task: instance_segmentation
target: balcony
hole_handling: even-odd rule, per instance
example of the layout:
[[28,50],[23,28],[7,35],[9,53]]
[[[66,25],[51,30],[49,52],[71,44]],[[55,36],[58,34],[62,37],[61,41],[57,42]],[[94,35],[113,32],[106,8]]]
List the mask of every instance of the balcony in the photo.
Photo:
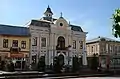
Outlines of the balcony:
[[68,48],[64,47],[56,46],[56,50],[66,50]]
[[19,53],[21,49],[19,48],[21,47],[10,47],[10,52],[13,53]]
[[56,50],[68,50],[65,48],[58,48],[60,47],[56,48]]

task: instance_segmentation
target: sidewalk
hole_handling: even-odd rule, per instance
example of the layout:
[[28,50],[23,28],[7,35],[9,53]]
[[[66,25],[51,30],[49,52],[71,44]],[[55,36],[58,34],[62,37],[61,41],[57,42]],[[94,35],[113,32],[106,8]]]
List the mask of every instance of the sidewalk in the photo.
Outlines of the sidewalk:
[[44,72],[32,71],[27,71],[21,72],[23,71],[8,72],[1,71],[1,73],[0,77],[11,78],[39,78],[52,77],[62,77],[66,76],[79,77],[98,77],[109,76],[109,74],[103,74],[93,73],[95,74],[91,73],[81,73],[83,74],[77,73],[66,73],[52,74],[45,74]]

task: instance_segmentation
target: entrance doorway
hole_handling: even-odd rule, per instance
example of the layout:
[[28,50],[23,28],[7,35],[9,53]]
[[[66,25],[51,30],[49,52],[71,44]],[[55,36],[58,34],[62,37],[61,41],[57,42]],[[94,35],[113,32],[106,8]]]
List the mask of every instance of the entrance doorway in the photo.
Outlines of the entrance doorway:
[[24,69],[26,65],[26,60],[25,62],[24,58],[13,58],[11,59],[14,64],[15,71],[16,70],[23,70]]
[[58,57],[59,63],[59,65],[63,66],[64,64],[64,57],[61,53]]

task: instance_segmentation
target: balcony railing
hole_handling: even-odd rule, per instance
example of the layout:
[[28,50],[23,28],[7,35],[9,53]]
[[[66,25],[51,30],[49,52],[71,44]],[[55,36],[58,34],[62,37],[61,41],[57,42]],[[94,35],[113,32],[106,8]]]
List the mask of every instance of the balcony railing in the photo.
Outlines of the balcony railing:
[[56,45],[56,50],[67,50],[67,47],[57,47]]
[[21,47],[10,47],[10,52],[13,53],[19,53],[21,49],[19,48]]

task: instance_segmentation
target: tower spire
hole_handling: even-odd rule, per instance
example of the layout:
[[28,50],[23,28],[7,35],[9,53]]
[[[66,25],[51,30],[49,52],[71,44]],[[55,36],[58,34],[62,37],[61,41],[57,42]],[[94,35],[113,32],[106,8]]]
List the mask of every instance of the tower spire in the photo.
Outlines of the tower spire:
[[47,10],[43,13],[46,15],[50,14],[53,15],[53,12],[52,12],[50,7],[49,6],[48,4]]
[[63,12],[60,13],[61,15],[60,17],[62,17],[62,13]]
[[50,7],[49,8],[49,4],[45,12],[44,11],[45,18],[44,16],[44,20],[52,21],[52,16],[53,14]]
[[51,8],[49,6],[48,4],[48,8]]

